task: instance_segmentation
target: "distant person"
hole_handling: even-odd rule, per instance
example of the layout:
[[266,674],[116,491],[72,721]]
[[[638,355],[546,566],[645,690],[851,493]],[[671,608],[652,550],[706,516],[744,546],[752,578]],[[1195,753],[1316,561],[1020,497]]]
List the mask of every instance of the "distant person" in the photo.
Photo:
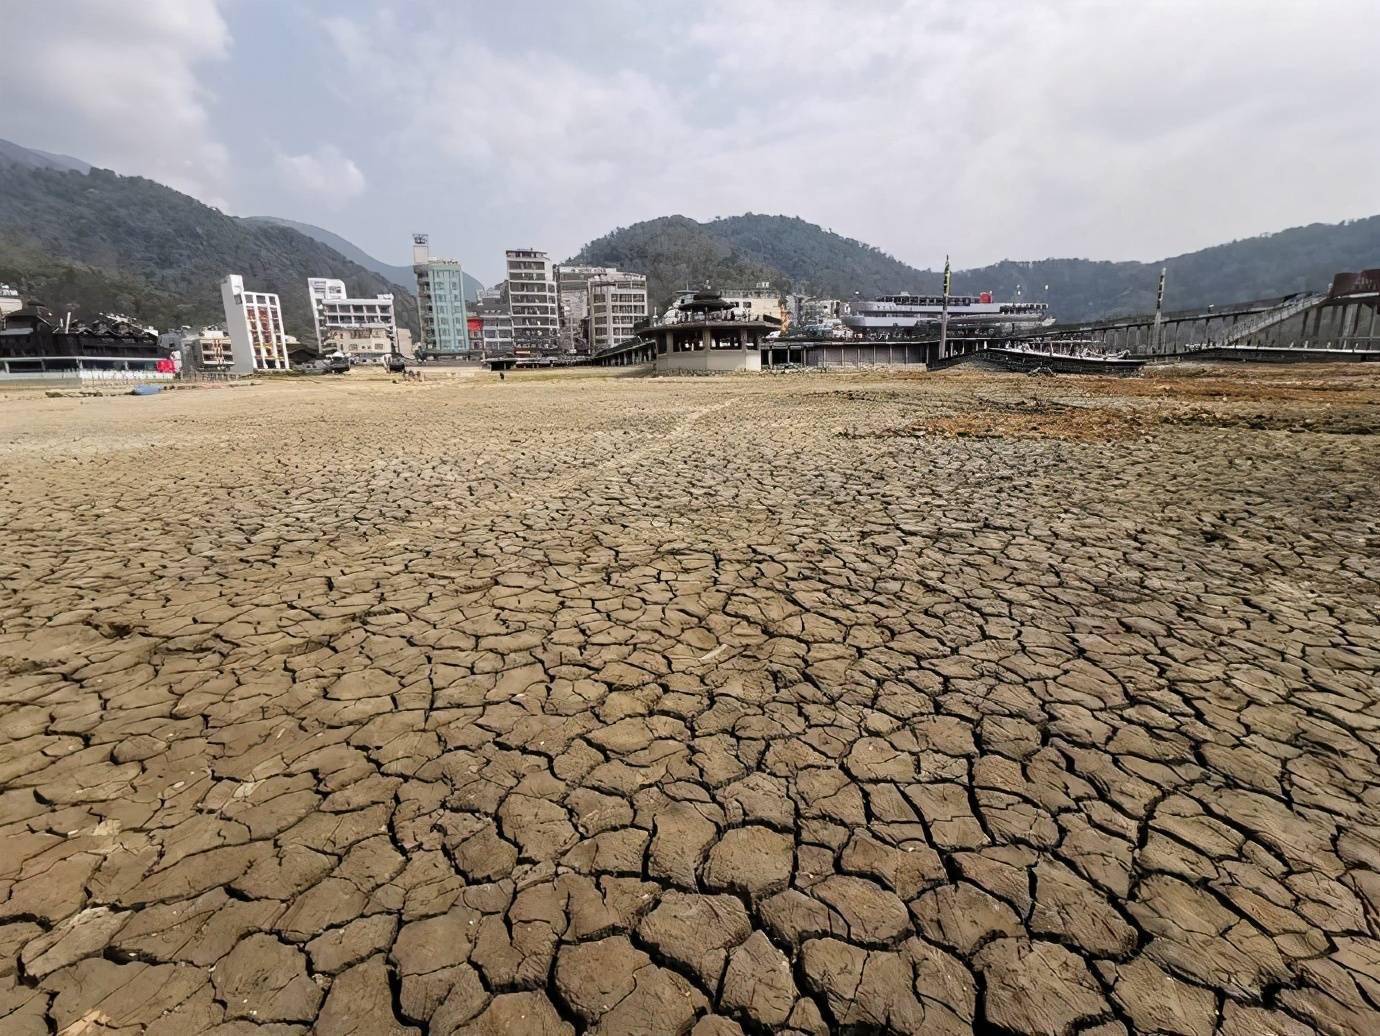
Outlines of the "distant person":
[[499,371],[500,378],[500,382],[506,380],[505,376],[505,372],[502,368]]

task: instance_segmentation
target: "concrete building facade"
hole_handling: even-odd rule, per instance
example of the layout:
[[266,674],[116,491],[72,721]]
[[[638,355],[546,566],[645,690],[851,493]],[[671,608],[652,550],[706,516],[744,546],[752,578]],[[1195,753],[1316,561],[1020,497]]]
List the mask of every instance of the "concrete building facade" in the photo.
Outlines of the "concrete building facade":
[[821,324],[840,319],[844,313],[846,308],[844,302],[838,299],[811,297],[798,298],[793,315],[795,322],[807,325]]
[[648,312],[648,297],[645,275],[614,272],[610,275],[597,277],[588,281],[588,338],[591,351],[598,352],[633,337],[635,327],[646,319]]
[[505,253],[507,272],[507,289],[515,351],[520,355],[550,355],[559,352],[559,317],[557,287],[552,263],[545,252],[533,249],[510,249]]
[[397,332],[393,295],[381,294],[371,298],[350,298],[342,280],[328,278],[308,278],[308,285],[319,348],[322,356],[339,350],[355,362],[379,362],[397,347]]
[[233,347],[230,335],[223,329],[216,327],[205,327],[197,331],[187,326],[159,334],[159,348],[170,353],[175,350],[180,353],[183,369],[198,373],[227,373],[232,371],[234,366]]
[[429,239],[427,234],[413,234],[413,268],[416,279],[420,326],[420,339],[417,345],[418,352],[428,356],[461,356],[469,353],[469,341],[467,322],[467,307],[462,266],[458,260],[432,257],[429,252]]
[[246,291],[242,275],[230,274],[220,283],[226,327],[232,343],[233,371],[241,375],[259,371],[290,369],[286,337],[284,330],[279,296],[275,293]]
[[353,363],[382,363],[389,354],[395,351],[395,339],[376,327],[334,327],[326,329],[322,349],[322,355],[342,354]]
[[569,354],[589,353],[588,328],[588,285],[582,289],[561,291],[558,298],[559,312],[559,336],[560,352]]
[[511,356],[515,354],[516,348],[513,326],[513,319],[510,314],[498,313],[484,313],[481,318],[483,341],[483,355],[488,356]]
[[486,291],[476,306],[474,315],[472,336],[476,344],[476,350],[484,357],[507,357],[515,355],[514,321],[502,291]]
[[469,313],[468,327],[471,356],[482,357],[513,355],[512,319],[505,290],[500,288],[482,290]]
[[559,300],[560,344],[562,352],[581,353],[590,351],[588,339],[589,294],[588,289],[589,282],[594,279],[612,276],[618,273],[617,268],[585,265],[561,265],[556,268],[556,277]]

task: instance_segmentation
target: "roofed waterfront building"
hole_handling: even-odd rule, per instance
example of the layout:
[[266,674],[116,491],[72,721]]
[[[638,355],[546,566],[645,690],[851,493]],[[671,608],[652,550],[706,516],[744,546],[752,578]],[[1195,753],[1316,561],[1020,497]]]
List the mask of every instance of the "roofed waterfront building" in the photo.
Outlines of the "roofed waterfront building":
[[57,316],[39,303],[32,302],[7,314],[0,332],[0,380],[48,379],[84,382],[91,380],[145,380],[172,379],[175,367],[169,349],[160,343],[158,333],[128,318],[105,314],[88,323],[79,323]]
[[597,365],[614,366],[654,362],[657,373],[725,373],[737,371],[761,371],[762,350],[768,336],[780,330],[781,322],[773,317],[747,318],[738,315],[731,301],[716,291],[705,290],[692,293],[683,293],[676,308],[668,313],[662,322],[641,327],[632,341],[619,343],[594,355],[593,360]]

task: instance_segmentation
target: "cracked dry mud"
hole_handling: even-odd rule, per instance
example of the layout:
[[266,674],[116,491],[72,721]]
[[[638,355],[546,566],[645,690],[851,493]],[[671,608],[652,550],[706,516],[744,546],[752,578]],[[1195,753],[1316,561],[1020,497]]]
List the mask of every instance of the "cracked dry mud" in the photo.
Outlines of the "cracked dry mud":
[[289,1034],[892,1032],[1275,1034],[1380,1032],[1380,670],[1377,378],[1342,370],[1155,372],[1135,384],[1003,376],[729,378],[707,381],[582,378],[410,385],[361,378],[99,400],[7,399],[0,414],[0,1033]]

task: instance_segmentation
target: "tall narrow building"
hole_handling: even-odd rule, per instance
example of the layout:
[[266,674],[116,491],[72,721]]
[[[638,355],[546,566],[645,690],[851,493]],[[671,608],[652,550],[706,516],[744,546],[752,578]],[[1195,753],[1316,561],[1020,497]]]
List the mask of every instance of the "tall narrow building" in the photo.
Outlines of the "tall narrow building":
[[284,330],[279,296],[275,293],[246,291],[242,275],[230,274],[221,283],[222,299],[227,331],[230,336],[234,373],[244,374],[268,370],[288,370],[290,366],[287,350],[287,337]]
[[513,249],[506,252],[507,282],[514,345],[518,355],[549,355],[559,352],[559,324],[557,289],[552,263],[545,252],[532,249]]
[[425,234],[413,234],[413,268],[417,283],[417,294],[421,336],[416,348],[419,355],[452,357],[466,355],[469,350],[469,342],[463,272],[459,260],[432,257],[429,252],[429,237]]

